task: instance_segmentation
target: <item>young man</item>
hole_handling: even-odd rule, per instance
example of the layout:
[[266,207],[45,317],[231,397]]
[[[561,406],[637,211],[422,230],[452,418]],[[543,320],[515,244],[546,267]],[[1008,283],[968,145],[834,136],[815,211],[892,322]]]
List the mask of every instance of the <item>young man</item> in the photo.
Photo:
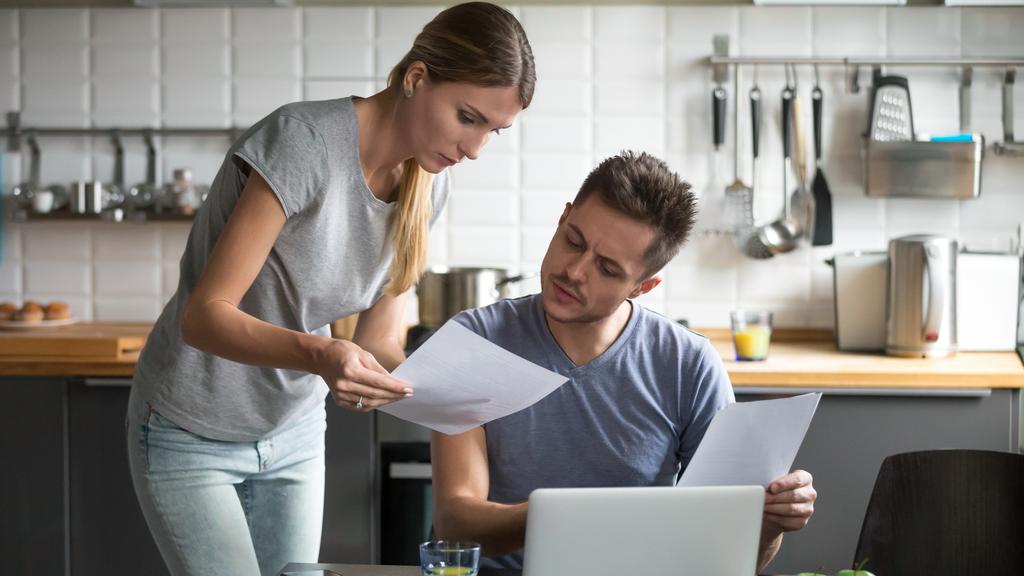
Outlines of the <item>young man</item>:
[[[542,293],[461,313],[456,320],[491,341],[524,358],[570,378],[566,384],[531,407],[459,435],[432,435],[436,530],[441,538],[481,541],[487,567],[521,568],[529,492],[540,487],[632,486],[672,485],[691,458],[716,412],[735,399],[721,359],[706,338],[630,301],[654,288],[662,280],[655,274],[677,253],[693,225],[696,203],[689,186],[652,155],[627,153],[605,160],[587,177],[573,203],[567,204],[542,263]],[[766,494],[758,568],[763,569],[777,552],[784,532],[801,529],[812,515],[816,493],[809,473],[799,470],[773,481]]]

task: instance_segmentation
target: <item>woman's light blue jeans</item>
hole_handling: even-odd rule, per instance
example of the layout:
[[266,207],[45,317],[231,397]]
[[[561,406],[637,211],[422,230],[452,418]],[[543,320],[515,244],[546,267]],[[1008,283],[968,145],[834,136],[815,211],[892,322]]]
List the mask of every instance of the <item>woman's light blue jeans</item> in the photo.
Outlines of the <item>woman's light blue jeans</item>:
[[188,432],[162,416],[133,391],[127,415],[127,443],[129,462],[135,490],[149,528],[173,576],[232,576],[277,575],[287,562],[317,562],[319,553],[324,501],[324,443],[326,420],[324,407],[306,415],[283,431],[257,442],[226,442],[207,439]]

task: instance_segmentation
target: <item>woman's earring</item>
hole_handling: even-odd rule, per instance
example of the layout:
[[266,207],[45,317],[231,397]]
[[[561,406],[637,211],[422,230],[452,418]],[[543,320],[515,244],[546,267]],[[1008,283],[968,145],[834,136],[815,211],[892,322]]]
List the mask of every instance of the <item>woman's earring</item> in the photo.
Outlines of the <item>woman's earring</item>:
[[406,88],[404,92],[405,97],[407,98],[411,98],[413,94],[413,90],[410,88]]

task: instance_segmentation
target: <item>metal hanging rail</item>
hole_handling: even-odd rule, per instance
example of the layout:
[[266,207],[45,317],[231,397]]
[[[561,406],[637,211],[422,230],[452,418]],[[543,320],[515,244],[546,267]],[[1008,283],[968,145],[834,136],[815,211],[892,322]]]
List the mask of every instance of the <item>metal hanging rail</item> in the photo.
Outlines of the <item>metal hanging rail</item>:
[[716,55],[708,57],[711,65],[797,65],[880,66],[945,66],[960,67],[964,66],[979,67],[1024,67],[1024,58],[875,58],[841,57],[734,57]]
[[7,112],[7,124],[2,133],[6,135],[8,152],[20,149],[21,137],[31,134],[37,136],[111,136],[115,134],[122,136],[140,136],[144,137],[161,136],[220,136],[233,138],[242,133],[247,128],[176,128],[142,127],[29,127],[21,125],[19,112]]

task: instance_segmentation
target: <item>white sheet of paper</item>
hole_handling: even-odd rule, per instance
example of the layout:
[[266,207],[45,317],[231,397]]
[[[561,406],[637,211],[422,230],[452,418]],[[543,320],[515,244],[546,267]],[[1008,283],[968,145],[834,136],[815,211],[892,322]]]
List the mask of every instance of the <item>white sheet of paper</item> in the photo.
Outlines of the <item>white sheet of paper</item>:
[[766,488],[774,480],[788,473],[806,433],[822,393],[809,393],[788,398],[730,404],[716,415],[679,481],[678,486],[760,485]]
[[534,364],[490,342],[454,321],[448,321],[391,374],[413,385],[414,396],[379,408],[383,412],[446,434],[457,434],[525,408],[537,402],[566,382],[568,378]]

